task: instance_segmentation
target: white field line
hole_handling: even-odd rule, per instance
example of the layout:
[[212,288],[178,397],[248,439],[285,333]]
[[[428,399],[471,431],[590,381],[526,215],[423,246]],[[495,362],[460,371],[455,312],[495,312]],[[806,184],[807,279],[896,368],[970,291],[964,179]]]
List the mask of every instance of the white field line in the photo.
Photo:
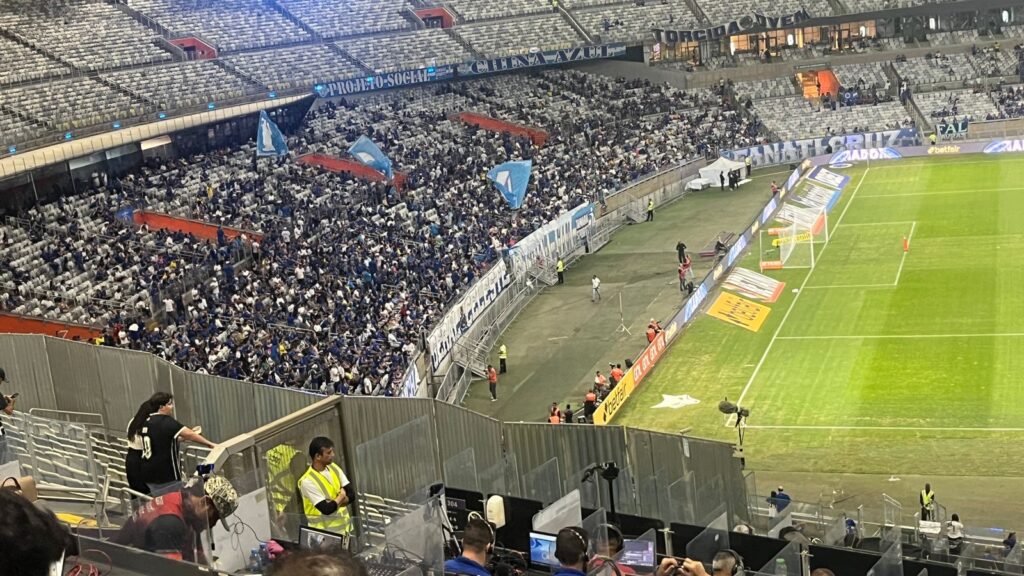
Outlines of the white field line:
[[1002,188],[979,188],[965,189],[943,190],[889,194],[881,194],[865,195],[861,197],[867,199],[890,198],[896,198],[916,196],[944,195],[953,194],[965,194],[989,192],[1014,191],[1024,190],[1024,187],[1004,187]]
[[913,224],[917,221],[888,221],[886,222],[872,222],[852,223],[842,224],[843,227],[852,227],[871,226],[894,225],[909,224]]
[[971,338],[994,337],[1024,337],[1024,332],[1008,332],[1006,333],[960,333],[938,334],[905,334],[883,335],[809,335],[781,336],[776,339],[781,340],[840,340],[844,339],[855,340],[907,339],[929,339],[952,338]]
[[[792,301],[779,325],[774,332],[770,341],[737,400],[737,404],[741,404],[767,358],[772,348],[787,320],[803,292],[803,290],[816,268],[810,270],[802,282],[796,295]],[[857,195],[871,168],[869,164],[860,180],[835,224],[836,229],[841,223]],[[731,415],[727,417],[725,425],[730,427],[735,415]],[[818,256],[820,261],[821,256],[831,243],[824,246]]]
[[975,432],[1024,432],[1024,428],[1000,427],[989,428],[973,427],[909,427],[887,426],[869,426],[795,425],[744,425],[747,429],[816,430],[866,430],[924,432],[932,431],[937,432],[962,432],[966,431]]
[[[892,288],[898,286],[899,281],[906,258],[908,252],[904,252],[895,279],[893,283],[871,284],[826,285],[814,286],[806,286],[805,289],[853,289],[876,288]],[[916,221],[895,221],[893,222],[861,223],[849,224],[842,224],[847,227],[854,226],[868,226],[892,224],[911,224],[911,228],[907,237],[908,245],[912,238],[916,227]]]
[[[910,158],[894,161],[877,161],[869,166],[872,168],[892,168],[905,167],[908,165],[917,165],[924,166],[931,162],[934,163],[935,158],[931,157],[920,157],[918,158]],[[996,158],[991,159],[956,162],[950,162],[950,164],[961,165],[983,164],[996,162]],[[948,156],[945,160],[949,160]]]
[[[906,249],[903,253],[897,273],[895,281],[893,282],[893,286],[898,286],[901,275],[907,255],[910,252]],[[906,239],[907,247],[909,247],[910,242],[912,242],[913,235],[916,228],[916,222],[912,223],[910,232]]]
[[892,283],[885,283],[883,284],[862,284],[840,285],[829,285],[807,286],[804,288],[808,290],[817,289],[851,289],[874,288],[891,288],[895,285]]

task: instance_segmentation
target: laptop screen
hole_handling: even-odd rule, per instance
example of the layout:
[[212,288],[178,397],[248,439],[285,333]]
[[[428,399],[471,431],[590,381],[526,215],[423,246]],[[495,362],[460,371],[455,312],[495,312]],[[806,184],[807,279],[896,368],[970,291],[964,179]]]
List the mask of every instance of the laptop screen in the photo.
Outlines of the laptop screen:
[[530,540],[530,559],[531,565],[540,565],[552,567],[558,567],[560,564],[555,557],[556,540],[556,536],[548,534],[536,532],[530,532],[529,536]]
[[299,547],[303,550],[310,550],[324,552],[341,550],[345,548],[344,536],[330,532],[304,526],[299,526]]
[[647,540],[634,540],[626,539],[623,543],[623,550],[618,562],[625,565],[639,567],[654,567],[656,557],[655,542]]

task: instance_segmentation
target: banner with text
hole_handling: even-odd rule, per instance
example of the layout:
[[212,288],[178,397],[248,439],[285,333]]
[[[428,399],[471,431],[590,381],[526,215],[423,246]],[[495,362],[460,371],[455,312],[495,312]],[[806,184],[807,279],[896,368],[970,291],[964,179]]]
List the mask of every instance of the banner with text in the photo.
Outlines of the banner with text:
[[565,258],[582,245],[581,235],[595,220],[593,205],[586,203],[562,214],[556,219],[544,225],[509,248],[509,256],[512,262],[513,274],[518,277],[526,272],[532,264],[553,268],[556,261],[560,258]]
[[729,151],[723,151],[722,156],[732,160],[741,161],[749,155],[755,168],[795,162],[840,150],[855,150],[913,146],[921,144],[918,131],[914,128],[903,128],[896,130],[830,136],[777,142]]
[[438,370],[449,355],[455,343],[473,324],[479,315],[512,283],[504,261],[499,259],[480,279],[473,283],[445,315],[427,337],[427,342],[433,369]]
[[774,30],[795,27],[812,18],[806,9],[802,9],[793,13],[779,16],[768,16],[758,13],[743,16],[737,19],[721,25],[705,29],[687,30],[672,30],[657,28],[653,30],[656,41],[672,44],[680,42],[698,42],[708,40],[714,40],[754,30]]
[[536,51],[520,55],[490,59],[472,61],[459,65],[458,70],[459,75],[476,75],[572,62],[619,57],[624,55],[626,51],[625,44],[611,44],[599,46],[589,46],[555,50]]

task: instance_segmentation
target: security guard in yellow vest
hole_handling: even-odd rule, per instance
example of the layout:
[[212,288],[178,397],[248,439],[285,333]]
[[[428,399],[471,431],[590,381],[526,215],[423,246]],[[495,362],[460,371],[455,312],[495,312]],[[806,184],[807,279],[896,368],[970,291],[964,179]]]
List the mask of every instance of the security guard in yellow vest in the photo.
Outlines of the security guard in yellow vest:
[[921,491],[920,496],[921,515],[920,520],[931,521],[935,507],[935,493],[931,488],[930,483],[926,483],[925,488]]
[[655,205],[652,197],[648,202],[647,209],[647,213],[646,222],[652,222],[654,219],[654,215]]
[[744,162],[746,170],[746,176],[747,178],[751,177],[752,161],[749,154],[745,157]]
[[334,456],[334,446],[332,441],[325,437],[315,437],[309,447],[309,454],[312,462],[309,468],[299,480],[298,486],[301,493],[304,513],[309,526],[315,528],[339,534],[348,534],[352,532],[352,522],[347,506],[354,501],[354,490],[341,468],[333,462]]
[[558,284],[564,284],[564,277],[565,265],[562,259],[560,257],[557,262],[556,268],[558,279]]
[[499,348],[499,373],[503,374],[507,372],[507,360],[508,354],[507,347],[503,342]]

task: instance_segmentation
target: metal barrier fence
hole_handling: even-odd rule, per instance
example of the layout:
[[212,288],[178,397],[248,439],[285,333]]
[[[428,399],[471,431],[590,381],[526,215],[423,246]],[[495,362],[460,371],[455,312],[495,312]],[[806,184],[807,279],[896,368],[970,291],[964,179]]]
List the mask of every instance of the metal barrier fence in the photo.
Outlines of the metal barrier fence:
[[6,392],[19,392],[18,410],[42,410],[99,414],[107,432],[123,435],[128,422],[140,405],[156,391],[164,391],[175,395],[177,419],[188,425],[203,425],[205,436],[214,441],[224,440],[280,418],[317,401],[321,397],[294,390],[257,384],[186,371],[149,353],[89,344],[40,335],[2,334],[0,338],[0,363],[7,375]]
[[[432,483],[443,482],[450,487],[536,499],[547,505],[572,489],[580,489],[585,506],[610,508],[613,494],[616,511],[684,522],[700,518],[724,506],[733,521],[748,521],[744,476],[729,444],[612,426],[553,426],[529,423],[504,423],[436,400],[339,397],[335,395],[256,430],[222,442],[209,458],[226,477],[250,483],[256,477],[256,489],[265,491],[273,527],[284,538],[298,527],[286,519],[301,512],[295,493],[295,484],[308,465],[307,446],[315,435],[335,439],[337,460],[357,490],[401,501],[422,501]],[[596,464],[615,462],[621,471],[609,490],[608,482],[588,472]]]

